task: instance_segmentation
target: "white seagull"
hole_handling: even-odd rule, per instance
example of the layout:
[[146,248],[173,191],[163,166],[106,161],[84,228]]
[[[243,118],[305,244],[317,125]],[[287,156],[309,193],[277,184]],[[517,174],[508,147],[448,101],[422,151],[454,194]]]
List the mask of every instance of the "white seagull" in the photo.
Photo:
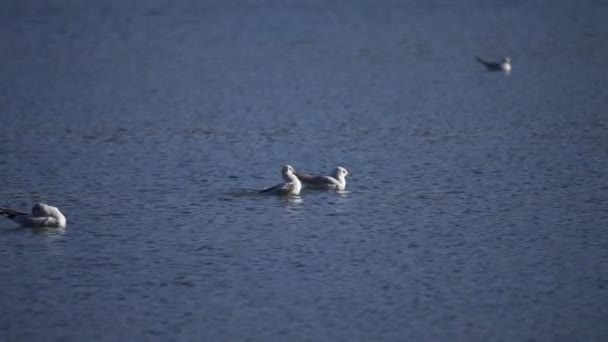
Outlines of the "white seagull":
[[301,183],[294,173],[295,172],[292,166],[288,165],[282,166],[282,176],[285,182],[276,185],[265,189],[259,192],[268,193],[280,195],[299,195],[302,187]]
[[334,170],[331,176],[312,175],[296,172],[296,175],[307,188],[317,189],[332,190],[337,190],[341,191],[345,189],[346,185],[346,177],[350,175],[348,171],[344,167],[338,166]]
[[6,208],[0,207],[0,215],[8,218],[19,224],[23,227],[33,228],[36,227],[45,227],[62,228],[66,226],[66,217],[60,212],[58,208],[42,203],[36,203],[32,208],[32,213],[30,214]]
[[511,60],[509,57],[505,57],[499,62],[492,62],[484,60],[476,56],[476,60],[485,66],[488,71],[501,71],[508,74],[511,70]]

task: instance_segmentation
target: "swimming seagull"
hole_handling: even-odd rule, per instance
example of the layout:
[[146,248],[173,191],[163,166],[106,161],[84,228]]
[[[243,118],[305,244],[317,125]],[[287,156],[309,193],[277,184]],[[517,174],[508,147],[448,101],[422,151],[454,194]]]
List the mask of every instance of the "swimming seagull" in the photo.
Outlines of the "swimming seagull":
[[299,195],[302,187],[301,183],[294,173],[295,172],[292,166],[288,165],[282,166],[282,176],[285,182],[276,185],[265,189],[259,192],[268,193],[280,195]]
[[338,166],[334,170],[331,176],[312,175],[296,172],[296,175],[306,187],[314,189],[337,190],[341,191],[345,189],[346,185],[346,177],[350,175],[347,170],[343,167]]
[[0,215],[8,218],[19,224],[23,227],[47,227],[62,228],[66,226],[66,219],[62,213],[60,212],[58,208],[42,203],[36,203],[32,208],[32,213],[30,214],[6,208],[0,207]]
[[484,60],[478,57],[475,57],[477,61],[484,65],[488,71],[501,71],[508,74],[511,70],[511,60],[509,57],[505,57],[499,62],[492,62]]

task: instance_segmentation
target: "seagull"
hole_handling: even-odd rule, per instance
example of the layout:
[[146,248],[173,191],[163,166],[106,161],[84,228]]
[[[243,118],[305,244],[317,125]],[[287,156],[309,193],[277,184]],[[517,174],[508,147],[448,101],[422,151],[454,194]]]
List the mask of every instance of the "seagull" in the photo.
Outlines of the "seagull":
[[293,167],[289,165],[282,166],[282,176],[285,182],[276,185],[265,189],[259,192],[265,193],[269,193],[279,195],[299,195],[301,190],[302,186],[301,182],[295,174]]
[[316,189],[333,190],[337,190],[341,191],[345,189],[346,185],[346,177],[350,175],[344,167],[338,166],[334,170],[331,176],[312,175],[296,172],[295,175],[304,183],[306,187]]
[[33,228],[34,227],[45,227],[62,228],[66,226],[66,217],[60,212],[58,208],[42,203],[36,203],[32,208],[32,213],[30,214],[6,208],[0,207],[0,215],[8,218],[19,224],[23,227]]
[[488,71],[501,71],[508,74],[511,70],[511,60],[509,57],[505,57],[499,62],[492,62],[484,60],[476,56],[476,60],[485,66]]

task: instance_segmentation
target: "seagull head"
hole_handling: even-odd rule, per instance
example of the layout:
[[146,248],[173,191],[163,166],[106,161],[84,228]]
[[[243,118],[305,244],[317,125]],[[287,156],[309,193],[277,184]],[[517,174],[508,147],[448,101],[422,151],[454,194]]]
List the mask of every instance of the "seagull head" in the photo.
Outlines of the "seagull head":
[[43,203],[37,202],[39,203],[35,203],[32,208],[32,215],[35,217],[44,216],[46,213],[46,205]]
[[350,175],[349,173],[344,167],[338,166],[334,171],[335,176],[338,178],[345,178]]
[[282,174],[285,175],[293,174],[295,172],[294,168],[290,165],[284,165],[282,168]]

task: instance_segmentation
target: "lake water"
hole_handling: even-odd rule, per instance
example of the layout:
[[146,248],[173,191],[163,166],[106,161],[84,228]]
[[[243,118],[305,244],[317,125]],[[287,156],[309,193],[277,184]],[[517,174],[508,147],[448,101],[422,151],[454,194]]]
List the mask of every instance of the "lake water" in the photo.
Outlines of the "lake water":
[[[111,1],[97,2],[4,0],[0,6],[0,114],[0,205],[27,211],[36,200],[59,206],[69,219],[66,230],[18,230],[8,219],[0,222],[0,341],[603,341],[608,340],[608,43],[607,3],[597,1],[471,1],[464,3],[433,1]],[[352,172],[344,193],[305,191],[296,199],[262,196],[255,191],[280,182],[280,168],[286,162],[305,172],[326,173],[339,164]],[[490,59],[513,58],[512,74],[488,73],[473,58],[478,55]]]

